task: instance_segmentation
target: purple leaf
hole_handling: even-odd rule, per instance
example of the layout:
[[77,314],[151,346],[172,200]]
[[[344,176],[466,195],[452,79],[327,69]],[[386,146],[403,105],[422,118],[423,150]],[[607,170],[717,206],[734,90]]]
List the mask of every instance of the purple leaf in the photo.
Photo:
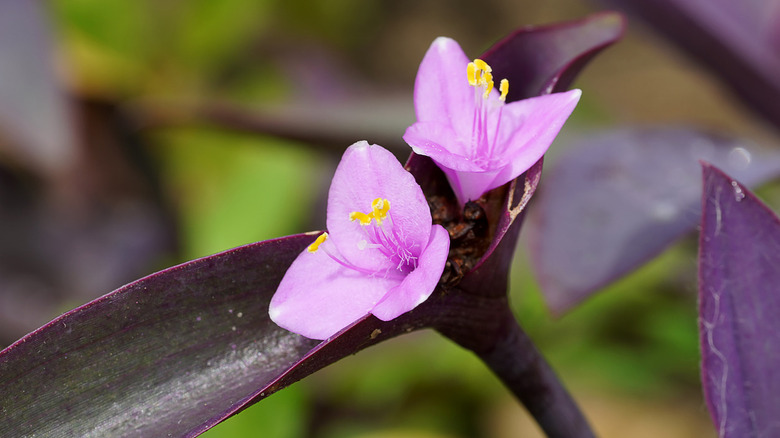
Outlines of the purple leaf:
[[246,246],[171,268],[137,281],[60,317],[0,353],[0,436],[23,436],[29,434],[83,436],[89,433],[102,436],[180,436],[220,421],[227,412],[239,406],[313,347],[316,343],[279,328],[268,319],[268,302],[282,275],[293,258],[314,239],[309,235],[299,235]]
[[530,221],[536,230],[530,233],[533,265],[549,306],[554,313],[563,313],[599,289],[643,264],[694,227],[698,222],[700,183],[697,177],[697,160],[705,160],[719,165],[752,187],[780,173],[780,154],[737,140],[685,129],[668,128],[626,129],[596,136],[571,147],[548,172]]
[[625,21],[621,14],[613,12],[604,12],[591,15],[583,19],[543,26],[523,28],[503,39],[484,53],[482,57],[493,69],[493,76],[497,78],[506,78],[511,84],[507,98],[508,102],[566,90],[580,71],[595,55],[621,38],[625,29]]
[[708,67],[726,83],[748,104],[776,125],[780,125],[780,2],[772,0],[601,0],[606,4],[619,7],[637,15],[659,30],[704,65]]
[[780,219],[741,184],[706,162],[703,166],[704,190],[702,201],[703,208],[699,260],[699,324],[702,355],[702,383],[707,404],[720,437],[767,437],[780,435],[780,423],[777,419],[777,405],[780,383],[777,369],[780,364],[780,302],[780,250]]
[[324,342],[313,341],[280,328],[270,320],[267,306],[289,264],[319,233],[310,233],[251,244],[193,261],[148,276],[63,315],[0,352],[0,436],[23,436],[31,434],[81,436],[91,433],[102,436],[195,436],[261,399],[327,365],[385,339],[423,327],[423,321],[432,321],[430,314],[445,315],[440,299],[432,300],[427,310],[414,311],[386,324],[369,315],[357,321],[336,336]]

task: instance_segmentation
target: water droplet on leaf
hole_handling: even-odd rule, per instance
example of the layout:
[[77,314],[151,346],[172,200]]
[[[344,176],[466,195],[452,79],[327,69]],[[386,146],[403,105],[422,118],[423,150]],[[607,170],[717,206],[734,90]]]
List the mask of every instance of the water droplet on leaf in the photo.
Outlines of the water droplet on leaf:
[[731,184],[734,191],[735,199],[737,202],[741,202],[745,197],[746,196],[743,190],[737,181],[731,181]]

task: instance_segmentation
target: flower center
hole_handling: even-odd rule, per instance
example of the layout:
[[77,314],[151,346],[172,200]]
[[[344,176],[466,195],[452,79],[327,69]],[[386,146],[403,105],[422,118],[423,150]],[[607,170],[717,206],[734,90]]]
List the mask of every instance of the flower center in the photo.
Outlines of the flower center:
[[[349,214],[349,221],[358,221],[365,238],[357,242],[357,246],[361,251],[370,248],[375,249],[385,256],[395,269],[389,268],[383,271],[375,271],[357,266],[346,259],[331,248],[322,247],[323,251],[332,259],[344,267],[369,275],[386,275],[396,272],[405,275],[417,268],[417,258],[412,251],[415,245],[408,245],[407,240],[394,225],[390,211],[390,201],[384,198],[377,198],[372,201],[370,212],[366,213],[354,211]],[[316,239],[306,250],[311,253],[317,252],[322,244],[328,239],[329,235],[326,231]]]
[[417,265],[417,258],[411,251],[412,247],[408,245],[400,230],[395,227],[390,212],[390,200],[383,198],[376,198],[371,203],[372,210],[368,213],[357,211],[351,212],[348,218],[352,221],[358,221],[366,238],[357,243],[359,249],[372,248],[376,249],[391,261],[398,271],[405,273],[413,271]]
[[[472,129],[472,136],[471,159],[487,169],[492,160],[500,126],[503,107],[508,93],[509,84],[507,79],[501,79],[499,86],[500,95],[497,102],[489,99],[490,94],[494,87],[492,69],[487,63],[480,59],[476,59],[467,65],[467,79],[470,85],[475,88],[475,105]],[[497,116],[492,115],[497,111]],[[498,119],[493,121],[494,116]]]

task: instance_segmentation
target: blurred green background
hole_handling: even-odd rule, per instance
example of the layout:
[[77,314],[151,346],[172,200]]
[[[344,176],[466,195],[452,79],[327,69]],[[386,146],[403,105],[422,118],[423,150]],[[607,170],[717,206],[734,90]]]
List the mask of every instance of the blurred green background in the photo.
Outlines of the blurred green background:
[[[322,227],[327,185],[341,151],[353,141],[387,142],[402,156],[401,134],[413,117],[411,94],[416,69],[428,45],[440,34],[457,39],[468,54],[476,55],[516,27],[579,18],[597,10],[593,3],[575,0],[509,1],[225,0],[53,0],[45,4],[54,37],[58,76],[70,94],[119,106],[136,120],[144,150],[157,174],[163,198],[172,208],[180,250],[155,261],[155,269],[247,243]],[[691,237],[639,271],[558,320],[549,316],[529,268],[524,245],[519,246],[511,278],[513,306],[521,322],[579,400],[599,435],[606,437],[698,437],[715,435],[699,389],[695,285],[696,241]],[[542,436],[525,412],[478,360],[435,333],[425,332],[401,337],[348,358],[275,395],[204,434],[208,437],[479,437]],[[761,138],[768,134],[732,103],[709,76],[646,29],[632,22],[625,40],[597,57],[574,85],[584,90],[581,103],[551,151],[549,165],[568,141],[590,131],[633,123],[674,123],[726,129],[735,134]],[[283,133],[263,128],[268,120]],[[319,136],[326,140],[315,143],[305,139]]]

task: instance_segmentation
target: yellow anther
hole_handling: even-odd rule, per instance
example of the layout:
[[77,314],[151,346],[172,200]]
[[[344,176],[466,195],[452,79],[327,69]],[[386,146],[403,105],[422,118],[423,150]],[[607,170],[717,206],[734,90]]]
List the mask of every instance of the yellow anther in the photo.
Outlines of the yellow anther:
[[312,244],[308,246],[307,251],[311,253],[315,253],[318,249],[321,244],[327,240],[328,236],[328,232],[325,232],[319,236]]
[[357,211],[353,212],[351,212],[349,216],[350,221],[360,220],[359,221],[362,226],[363,225],[368,225],[370,224],[373,217],[373,213],[367,214]]
[[501,93],[500,95],[500,99],[502,102],[506,100],[506,95],[507,97],[509,87],[509,83],[507,79],[502,79],[500,82],[499,88]]
[[390,204],[389,200],[381,198],[376,198],[372,203],[372,212],[370,215],[374,217],[378,225],[381,225],[383,219],[385,219],[390,208]]
[[473,62],[478,70],[484,71],[484,72],[488,73],[492,72],[492,68],[484,61],[480,59],[475,59]]
[[475,64],[471,61],[467,66],[467,77],[468,81],[471,86],[476,86],[477,84],[477,70]]
[[483,76],[483,85],[485,85],[485,91],[483,97],[484,98],[486,99],[488,97],[494,86],[494,84],[491,73],[486,72]]
[[[484,87],[484,91],[483,98],[487,99],[494,86],[492,68],[484,61],[480,59],[473,59],[475,60],[467,65],[467,78],[470,85],[477,87]],[[505,96],[504,89],[508,90],[508,82],[504,79],[501,83],[500,88],[502,92],[502,96]]]
[[372,201],[372,211],[368,214],[357,211],[351,212],[348,218],[352,221],[359,220],[361,225],[369,225],[372,220],[376,220],[377,225],[381,225],[382,221],[385,219],[390,208],[390,204],[389,200],[382,198],[377,198]]

